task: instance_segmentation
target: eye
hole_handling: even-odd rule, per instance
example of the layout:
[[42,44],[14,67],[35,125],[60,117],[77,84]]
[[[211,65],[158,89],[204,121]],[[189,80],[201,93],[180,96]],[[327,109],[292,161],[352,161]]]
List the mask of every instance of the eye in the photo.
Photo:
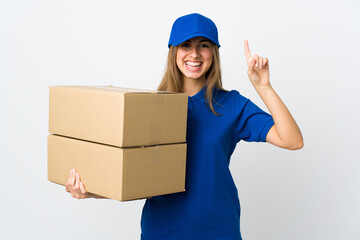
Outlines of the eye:
[[182,43],[180,46],[184,48],[189,48],[190,47],[190,43],[184,42],[186,43]]
[[209,48],[210,47],[208,43],[202,43],[201,46],[203,48]]

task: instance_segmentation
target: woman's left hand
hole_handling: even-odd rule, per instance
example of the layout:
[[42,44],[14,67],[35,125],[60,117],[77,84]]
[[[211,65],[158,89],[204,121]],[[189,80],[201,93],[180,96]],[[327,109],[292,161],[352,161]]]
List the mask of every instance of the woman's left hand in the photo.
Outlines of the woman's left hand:
[[263,86],[268,86],[270,85],[269,76],[269,63],[268,58],[263,57],[256,55],[258,54],[251,55],[248,42],[249,41],[245,40],[244,43],[245,56],[247,61],[248,66],[248,70],[247,73],[250,80],[254,87]]

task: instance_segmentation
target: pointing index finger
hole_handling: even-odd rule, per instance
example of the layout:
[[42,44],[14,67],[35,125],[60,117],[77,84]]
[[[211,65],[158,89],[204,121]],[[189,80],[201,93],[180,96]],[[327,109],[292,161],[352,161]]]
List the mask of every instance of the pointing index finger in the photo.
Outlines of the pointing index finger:
[[244,46],[245,56],[248,63],[249,63],[251,57],[251,53],[249,47],[248,40],[245,40],[244,42]]

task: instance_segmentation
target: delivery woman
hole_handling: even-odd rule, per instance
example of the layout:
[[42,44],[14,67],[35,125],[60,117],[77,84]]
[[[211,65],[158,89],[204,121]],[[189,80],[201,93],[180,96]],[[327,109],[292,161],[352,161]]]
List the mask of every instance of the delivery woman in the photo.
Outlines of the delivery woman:
[[[265,112],[235,90],[227,91],[222,88],[222,84],[220,67],[218,34],[216,26],[212,20],[199,14],[190,14],[178,18],[174,23],[170,35],[167,68],[158,90],[180,92],[188,93],[187,151],[186,192],[157,196],[146,200],[142,213],[141,224],[141,240],[183,240],[187,239],[202,240],[242,240],[240,230],[240,208],[238,192],[229,169],[230,158],[239,140],[261,142],[268,142],[279,147],[294,150],[302,148],[303,144],[302,135],[296,123],[284,104],[274,90],[269,81],[269,64],[268,59],[251,53],[247,41],[244,42],[245,54],[248,67],[247,73],[251,83],[267,107],[271,115]],[[66,188],[75,198],[98,197],[87,193],[78,173],[73,169]]]

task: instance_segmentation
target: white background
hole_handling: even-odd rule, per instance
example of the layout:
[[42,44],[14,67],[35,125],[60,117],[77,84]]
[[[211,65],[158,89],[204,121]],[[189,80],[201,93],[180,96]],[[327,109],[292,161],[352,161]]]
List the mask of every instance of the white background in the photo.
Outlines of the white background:
[[360,239],[360,195],[359,130],[360,114],[359,109],[360,3],[355,0],[333,1],[305,0],[289,1],[284,0],[232,1],[106,1],[0,0],[0,147],[1,161],[0,188],[1,193],[0,218],[0,239],[140,239],[140,216],[144,201],[118,202],[114,200],[75,200],[60,186],[47,181],[46,142],[48,127],[48,86],[67,84],[96,85],[110,85],[148,89],[156,89],[162,77],[166,63],[168,38],[173,21],[184,14],[198,12],[213,19],[219,30],[224,87],[229,90],[236,89],[266,110],[247,78],[243,42],[247,38],[252,52],[268,57],[270,62],[270,79],[275,89],[289,108],[302,130],[305,146],[301,151],[290,151],[277,148],[269,144],[239,143],[233,155],[230,167],[239,191],[242,210],[241,229],[244,240],[317,240]]

